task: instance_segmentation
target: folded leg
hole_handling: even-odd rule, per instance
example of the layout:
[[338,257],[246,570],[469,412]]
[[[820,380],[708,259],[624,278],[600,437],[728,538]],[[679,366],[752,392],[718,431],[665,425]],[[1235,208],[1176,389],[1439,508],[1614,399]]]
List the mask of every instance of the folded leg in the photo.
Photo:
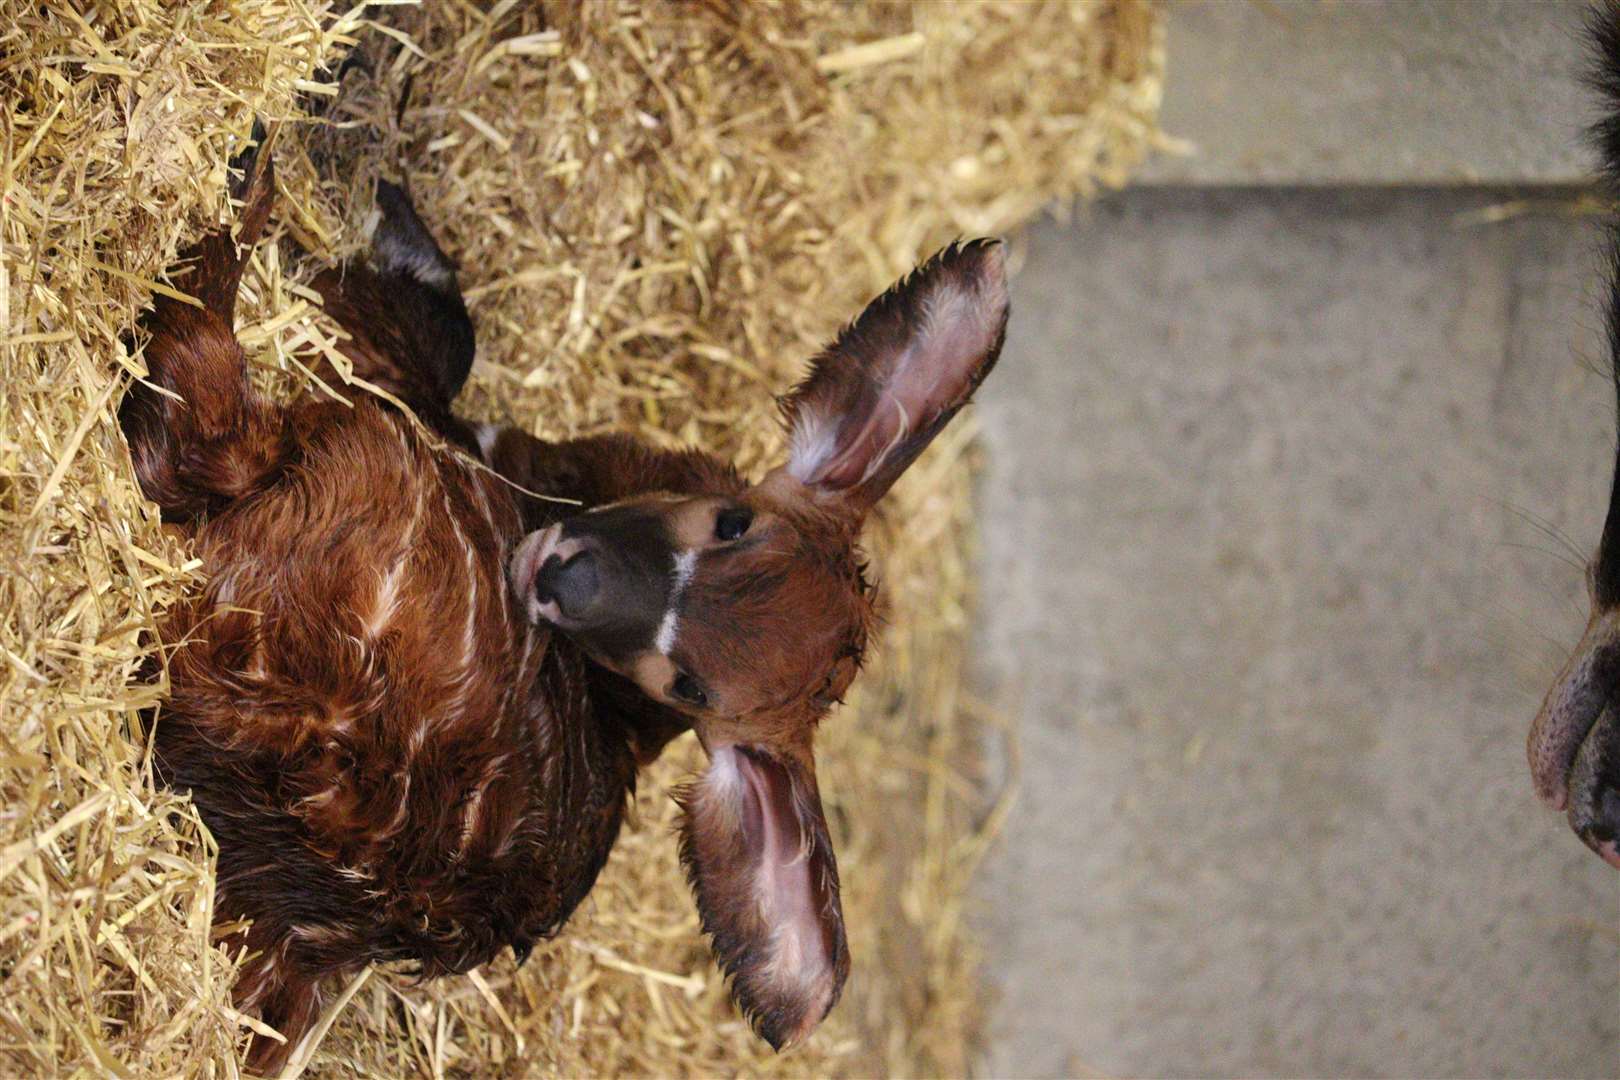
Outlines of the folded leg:
[[475,347],[473,327],[458,286],[456,266],[434,241],[401,188],[381,181],[377,196],[379,215],[368,258],[319,274],[314,283],[325,307],[349,336],[339,347],[352,364],[355,375],[395,396],[441,434],[470,445],[468,430],[452,415],[450,406],[469,374]]
[[269,155],[257,153],[263,142],[262,130],[255,127],[255,145],[238,161],[244,173],[236,191],[244,206],[235,238],[228,229],[216,230],[182,253],[182,262],[190,265],[178,284],[199,302],[195,304],[160,295],[141,322],[150,335],[143,350],[149,377],[132,385],[121,404],[119,416],[143,492],[160,506],[165,521],[184,521],[215,510],[274,481],[292,447],[281,411],[257,396],[249,385],[244,358],[233,332],[235,298],[245,263],[269,216],[274,186]]

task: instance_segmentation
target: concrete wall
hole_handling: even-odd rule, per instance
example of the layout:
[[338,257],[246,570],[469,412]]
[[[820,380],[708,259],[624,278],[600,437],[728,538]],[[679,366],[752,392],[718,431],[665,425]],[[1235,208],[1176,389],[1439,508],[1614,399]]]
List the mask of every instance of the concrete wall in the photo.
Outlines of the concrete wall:
[[982,891],[999,998],[990,1075],[1612,1075],[1620,1072],[1620,879],[1532,797],[1523,743],[1542,690],[1584,621],[1581,574],[1559,542],[1530,524],[1543,517],[1585,553],[1599,533],[1613,448],[1614,398],[1598,374],[1597,260],[1589,221],[1553,207],[1490,225],[1480,219],[1508,196],[1479,191],[1170,191],[1121,194],[1069,228],[1042,227],[1029,236],[1006,357],[980,398],[989,459],[982,490],[983,682],[1015,719],[1022,746],[1021,802]]
[[1167,5],[1169,62],[1162,125],[1165,131],[1192,143],[1191,156],[1163,155],[1148,164],[1137,183],[1216,185],[1566,183],[1582,178],[1587,162],[1574,121],[1589,115],[1589,98],[1580,83],[1585,0],[1175,0]]
[[[991,1075],[1620,1076],[1620,879],[1533,798],[1523,743],[1541,696],[1585,621],[1581,565],[1599,536],[1613,459],[1615,402],[1602,366],[1596,236],[1574,200],[1587,165],[1582,0],[1436,2],[1171,2],[1165,131],[1195,143],[1199,156],[1152,161],[1134,188],[1026,238],[1005,360],[980,397],[988,463],[982,489],[981,683],[1013,720],[1022,759],[1019,805],[980,894],[998,999],[986,1069]],[[992,768],[1013,772],[993,743]]]

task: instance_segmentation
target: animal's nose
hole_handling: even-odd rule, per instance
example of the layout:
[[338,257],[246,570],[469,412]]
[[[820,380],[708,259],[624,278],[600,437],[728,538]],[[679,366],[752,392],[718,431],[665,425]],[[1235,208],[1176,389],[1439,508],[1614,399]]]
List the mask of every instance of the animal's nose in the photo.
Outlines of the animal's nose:
[[1620,869],[1620,789],[1600,781],[1599,786],[1584,794],[1585,798],[1571,807],[1570,823],[1582,840],[1606,861]]
[[578,619],[587,613],[594,603],[600,590],[600,577],[595,556],[588,550],[580,550],[565,560],[556,554],[548,557],[536,576],[535,591],[540,603],[555,602],[565,618]]
[[1605,708],[1580,748],[1569,776],[1569,823],[1582,840],[1608,862],[1620,868],[1620,713],[1612,705]]

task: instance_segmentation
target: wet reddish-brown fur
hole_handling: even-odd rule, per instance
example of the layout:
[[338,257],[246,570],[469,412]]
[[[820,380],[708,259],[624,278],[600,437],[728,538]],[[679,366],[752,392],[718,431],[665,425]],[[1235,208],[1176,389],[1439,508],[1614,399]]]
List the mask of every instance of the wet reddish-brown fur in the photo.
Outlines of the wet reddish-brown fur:
[[[191,791],[220,847],[216,921],[253,921],[230,942],[251,954],[235,989],[237,1001],[288,1036],[289,1045],[256,1036],[248,1063],[257,1070],[276,1069],[317,1014],[323,981],[372,961],[411,960],[428,976],[470,969],[509,945],[524,956],[533,942],[555,931],[588,891],[617,834],[638,751],[649,756],[681,728],[608,685],[568,646],[514,612],[503,575],[504,559],[527,526],[512,489],[363,394],[349,406],[306,398],[282,410],[252,393],[230,323],[239,250],[218,233],[189,254],[193,292],[208,297],[208,309],[159,298],[146,323],[151,380],[184,400],[133,387],[121,416],[146,494],[194,534],[210,583],[166,618],[170,693],[155,723],[157,762],[165,781]],[[366,352],[381,334],[374,328],[350,347],[360,373],[413,397],[390,352]],[[249,245],[269,203],[268,169],[250,194],[241,240]],[[340,318],[360,318],[353,303],[333,302],[336,277],[326,279],[329,303]],[[395,326],[386,335],[410,344],[412,329]],[[556,473],[569,472],[567,449],[557,448]]]
[[[1005,323],[1004,273],[993,246],[953,247],[873,305],[818,362],[816,374],[785,403],[789,421],[839,435],[821,477],[793,479],[807,452],[754,487],[708,454],[658,451],[620,435],[550,445],[506,429],[485,446],[488,465],[520,486],[595,507],[641,506],[686,547],[702,546],[710,503],[749,507],[757,524],[746,543],[709,545],[682,609],[689,625],[670,655],[642,654],[667,674],[681,662],[703,672],[735,707],[697,711],[600,663],[587,642],[529,619],[506,574],[518,542],[581,508],[523,496],[469,459],[479,440],[448,408],[472,361],[472,331],[449,264],[396,188],[378,192],[392,227],[370,260],[317,278],[327,311],[345,327],[355,373],[403,401],[431,430],[364,393],[348,405],[308,397],[278,408],[253,393],[231,325],[240,269],[268,214],[273,186],[267,161],[251,171],[238,239],[219,231],[187,253],[190,272],[179,279],[204,305],[159,298],[145,323],[150,384],[132,386],[120,414],[143,491],[196,540],[210,583],[167,616],[169,695],[155,722],[156,761],[165,782],[190,791],[220,846],[216,919],[246,956],[236,1000],[288,1037],[286,1044],[255,1035],[247,1063],[259,1072],[277,1069],[313,1022],[332,979],[372,961],[412,961],[424,976],[469,970],[509,946],[520,956],[559,928],[590,889],[614,842],[637,769],[694,724],[715,763],[685,794],[681,848],[706,930],[742,1009],[773,1045],[801,1039],[836,1002],[849,966],[833,853],[817,790],[811,747],[815,726],[846,690],[861,662],[874,611],[855,542],[862,516],[967,398],[995,361]],[[940,355],[906,366],[914,349]]]

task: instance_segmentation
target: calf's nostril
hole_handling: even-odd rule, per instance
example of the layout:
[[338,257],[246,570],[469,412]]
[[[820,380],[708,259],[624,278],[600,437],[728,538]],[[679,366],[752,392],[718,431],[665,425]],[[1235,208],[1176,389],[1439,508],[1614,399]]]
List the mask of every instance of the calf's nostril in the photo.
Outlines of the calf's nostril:
[[1620,838],[1620,789],[1610,786],[1604,786],[1594,799],[1596,812],[1594,816],[1593,831],[1601,839],[1612,840]]
[[1579,837],[1605,860],[1620,868],[1620,703],[1606,703],[1599,717],[1592,725],[1574,756],[1568,775],[1568,822]]
[[599,575],[596,560],[589,551],[579,551],[566,560],[555,555],[548,557],[536,576],[535,587],[536,595],[541,602],[555,602],[565,617],[577,618],[591,606],[599,590]]
[[1620,788],[1606,785],[1592,792],[1587,805],[1589,812],[1581,816],[1581,820],[1571,819],[1577,833],[1587,845],[1601,857],[1615,867],[1620,869]]

